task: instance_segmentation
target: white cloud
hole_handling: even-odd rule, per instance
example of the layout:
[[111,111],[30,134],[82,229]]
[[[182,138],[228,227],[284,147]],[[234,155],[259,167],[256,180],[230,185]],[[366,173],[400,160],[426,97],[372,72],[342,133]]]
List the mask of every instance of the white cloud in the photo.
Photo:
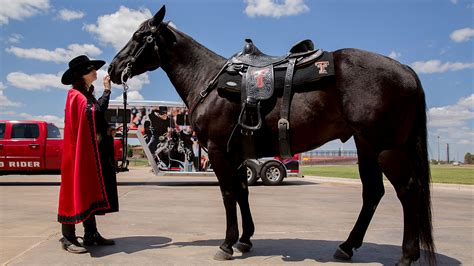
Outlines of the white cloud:
[[439,60],[429,60],[427,61],[417,61],[411,64],[414,70],[419,73],[423,73],[427,74],[434,73],[440,73],[450,71],[456,71],[470,68],[474,68],[474,63],[449,62],[443,63]]
[[60,128],[64,128],[64,118],[59,117],[52,115],[33,115],[26,113],[19,113],[11,111],[0,111],[0,116],[5,117],[9,120],[37,120],[49,122],[54,124]]
[[85,13],[81,11],[77,11],[65,9],[61,9],[58,13],[58,18],[65,21],[69,21],[77,19],[79,19],[85,16]]
[[[134,100],[141,100],[145,99],[138,93],[138,91],[142,90],[144,85],[150,83],[147,72],[138,76],[133,77],[133,78],[128,80],[127,83],[129,87],[128,95],[127,99]],[[97,80],[93,83],[95,87],[95,93],[96,97],[100,97],[103,92],[103,78],[107,73],[106,69],[109,67],[106,64],[101,70],[97,71]],[[123,92],[123,86],[120,84],[116,84],[112,83],[112,91],[118,91]],[[131,97],[139,97],[135,99],[131,99]],[[137,91],[138,95],[134,92]],[[121,95],[119,99],[122,99]]]
[[474,119],[474,94],[472,94],[466,98],[462,98],[454,105],[449,105],[440,107],[436,107],[430,108],[428,112],[429,122],[429,127],[456,127],[463,126],[467,125],[467,121]]
[[28,74],[21,72],[12,72],[7,75],[7,81],[13,86],[17,88],[33,91],[38,90],[47,90],[51,88],[60,89],[67,89],[67,87],[63,85],[60,81],[62,74],[45,74],[41,73],[37,74]]
[[432,151],[432,155],[431,155],[433,159],[437,158],[437,151],[438,141],[437,137],[439,136],[440,160],[446,160],[447,144],[449,144],[450,150],[450,160],[454,160],[463,161],[464,155],[468,152],[473,153],[474,149],[474,129],[467,127],[446,127],[444,128],[437,128],[429,132],[431,137],[430,146],[430,150]]
[[[70,88],[70,86],[64,85],[61,83],[61,79],[63,72],[55,74],[38,73],[32,74],[28,74],[21,72],[13,72],[8,74],[6,78],[9,84],[17,88],[32,91],[36,91],[43,90],[47,91],[51,89],[55,89],[66,90]],[[128,81],[128,85],[130,86],[130,91],[137,90],[141,90],[145,84],[149,84],[150,82],[147,74],[143,74],[133,78]],[[103,90],[103,78],[106,74],[107,65],[97,71],[97,80],[93,84],[95,88],[96,95],[101,95]],[[112,88],[122,90],[122,86],[120,85],[112,84]]]
[[463,28],[453,31],[450,35],[450,37],[453,41],[458,42],[462,42],[467,41],[472,37],[474,36],[474,29],[472,28]]
[[138,76],[135,76],[127,81],[127,83],[131,90],[141,90],[145,84],[149,84],[150,82],[148,77],[148,73],[144,73]]
[[22,20],[26,18],[30,17],[42,12],[47,11],[50,7],[49,0],[0,0],[0,25],[8,24],[10,19],[17,20]]
[[8,99],[3,93],[3,92],[6,88],[6,86],[2,83],[4,82],[0,82],[0,109],[2,109],[10,107],[19,107],[23,104],[16,102],[14,102]]
[[23,36],[19,34],[13,34],[8,37],[8,42],[11,43],[19,43],[23,38]]
[[[129,89],[127,93],[127,99],[130,100],[144,100],[144,97],[140,94],[140,90],[142,89],[145,84],[149,84],[150,83],[148,75],[148,73],[145,73],[138,76],[136,76],[128,80],[127,83],[129,87]],[[114,87],[117,86],[121,93],[115,100],[123,100],[123,89],[122,85],[113,85]]]
[[[144,100],[144,98],[140,93],[139,91],[128,91],[127,94],[127,100]],[[123,100],[123,96],[121,93],[121,95],[115,98],[115,100]]]
[[59,63],[69,62],[71,59],[80,54],[85,54],[92,58],[101,54],[102,52],[99,48],[92,44],[70,44],[67,49],[61,48],[57,48],[53,50],[49,50],[41,48],[32,48],[26,49],[13,46],[6,49],[6,51],[15,55],[22,58],[34,59],[42,61],[50,61],[54,62]]
[[450,0],[451,3],[456,4],[458,3],[458,0]]
[[104,44],[110,44],[118,51],[126,44],[131,37],[133,33],[143,21],[152,17],[151,12],[147,9],[134,10],[123,6],[121,6],[118,11],[112,14],[100,16],[97,20],[97,24],[88,24],[84,26],[84,29],[93,34]]
[[388,56],[389,57],[393,59],[397,59],[401,57],[401,53],[400,52],[392,51],[391,52]]
[[283,1],[271,0],[244,0],[247,5],[244,12],[246,14],[250,17],[262,16],[275,17],[277,18],[285,16],[290,16],[297,15],[301,13],[308,12],[309,8],[304,2],[304,0],[285,0],[281,3]]
[[[428,112],[428,123],[431,139],[430,146],[434,154],[437,154],[435,147],[438,145],[438,137],[440,138],[439,143],[443,149],[446,147],[446,143],[449,143],[452,150],[451,156],[458,155],[462,158],[456,158],[457,160],[461,160],[465,153],[474,151],[474,132],[473,128],[474,114],[474,94],[471,95],[464,98],[459,99],[456,104],[439,107],[430,108]],[[445,153],[441,153],[441,159],[445,155]]]

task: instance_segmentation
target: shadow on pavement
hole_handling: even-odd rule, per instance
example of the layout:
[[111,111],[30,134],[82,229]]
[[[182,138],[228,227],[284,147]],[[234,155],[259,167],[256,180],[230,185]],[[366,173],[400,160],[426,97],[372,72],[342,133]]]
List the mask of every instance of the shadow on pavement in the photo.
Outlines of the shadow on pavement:
[[[317,240],[299,239],[257,239],[252,241],[254,246],[249,253],[241,253],[235,250],[234,255],[235,260],[261,256],[266,257],[281,257],[282,262],[299,262],[307,260],[313,260],[320,263],[333,262],[344,262],[333,258],[334,253],[342,241]],[[355,251],[352,259],[347,263],[379,263],[383,265],[394,265],[401,256],[402,252],[401,247],[393,245],[369,243],[364,243],[359,249]],[[223,240],[200,240],[191,242],[178,242],[168,244],[171,246],[215,246],[216,250],[222,244]],[[436,252],[436,256],[438,265],[461,265],[460,261]],[[416,264],[425,265],[429,263],[425,260],[423,254]]]
[[141,251],[145,250],[156,249],[160,248],[167,247],[172,240],[168,237],[152,236],[132,236],[128,237],[116,238],[112,239],[117,243],[112,246],[88,246],[87,248],[90,253],[91,257],[102,257],[118,253],[123,253],[130,254]]

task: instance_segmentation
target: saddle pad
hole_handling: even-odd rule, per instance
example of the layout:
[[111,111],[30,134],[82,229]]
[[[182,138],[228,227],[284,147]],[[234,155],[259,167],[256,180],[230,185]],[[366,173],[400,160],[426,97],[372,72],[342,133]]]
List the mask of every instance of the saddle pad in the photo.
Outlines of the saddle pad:
[[257,100],[265,100],[269,98],[273,95],[274,87],[274,74],[273,67],[274,66],[270,65],[265,67],[249,67],[246,73],[243,78],[245,83],[246,92],[246,96],[253,98]]
[[[335,73],[332,53],[324,51],[322,55],[313,61],[308,62],[303,65],[297,65],[295,68],[295,72],[293,78],[292,87],[297,90],[300,87],[317,81],[325,77],[333,76]],[[218,77],[216,88],[217,86],[218,91],[224,95],[233,95],[237,94],[240,95],[241,91],[242,76],[237,72],[224,72]],[[273,87],[275,91],[282,91],[284,86],[286,67],[282,68],[277,66],[273,68],[274,82]]]

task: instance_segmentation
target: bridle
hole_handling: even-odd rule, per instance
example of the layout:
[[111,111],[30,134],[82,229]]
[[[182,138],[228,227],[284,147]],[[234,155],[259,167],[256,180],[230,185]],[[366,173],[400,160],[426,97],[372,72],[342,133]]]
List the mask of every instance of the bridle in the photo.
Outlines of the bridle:
[[[131,59],[123,70],[121,74],[121,83],[124,88],[125,93],[129,88],[126,82],[131,77],[131,73],[133,65],[144,50],[148,46],[152,44],[154,45],[154,50],[158,56],[159,52],[159,48],[157,44],[157,39],[156,37],[163,27],[166,27],[168,23],[161,23],[158,27],[151,25],[149,21],[148,24],[150,29],[149,34],[142,39],[145,40],[140,48],[136,51],[134,55],[131,55]],[[135,33],[140,35],[143,33]]]

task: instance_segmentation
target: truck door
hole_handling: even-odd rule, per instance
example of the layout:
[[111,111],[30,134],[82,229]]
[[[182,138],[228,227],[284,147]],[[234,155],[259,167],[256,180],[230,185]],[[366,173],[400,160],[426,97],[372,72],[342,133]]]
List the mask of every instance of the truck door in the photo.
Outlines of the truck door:
[[5,152],[6,160],[5,159],[6,170],[38,170],[42,169],[41,160],[44,149],[44,136],[40,137],[40,129],[38,124],[34,123],[23,123],[12,123],[11,132],[11,138],[3,148]]
[[6,123],[2,122],[1,124],[0,122],[0,171],[3,170],[5,170],[6,166],[5,165],[5,157],[6,159],[4,147],[5,145],[5,140]]
[[61,167],[61,162],[62,150],[63,140],[59,128],[53,124],[47,123],[47,136],[45,148],[45,169],[52,170],[59,170]]

